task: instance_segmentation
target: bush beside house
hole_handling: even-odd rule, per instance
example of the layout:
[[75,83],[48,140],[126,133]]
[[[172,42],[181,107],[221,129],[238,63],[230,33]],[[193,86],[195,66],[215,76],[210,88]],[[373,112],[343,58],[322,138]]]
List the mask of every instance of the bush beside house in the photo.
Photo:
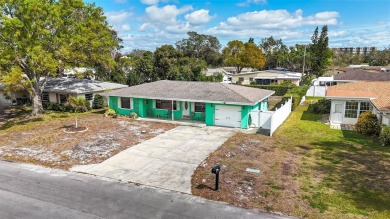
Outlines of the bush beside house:
[[331,109],[331,100],[327,99],[320,99],[316,104],[315,102],[314,107],[313,109],[315,113],[320,114],[329,114]]
[[[60,112],[75,112],[75,108],[69,105],[59,104],[60,103],[46,102],[42,102],[44,110],[50,110]],[[86,110],[82,109],[78,111],[80,112],[85,112],[90,110],[91,108],[89,101],[86,101]]]
[[102,96],[98,94],[96,94],[92,103],[92,108],[95,109],[101,109],[103,108],[105,103],[104,104],[104,100]]
[[386,126],[382,126],[382,127],[379,138],[380,138],[380,140],[383,146],[390,146],[390,127]]
[[365,112],[361,113],[356,124],[355,123],[355,128],[358,133],[365,135],[374,136],[378,136],[381,130],[381,129],[377,116],[370,111]]

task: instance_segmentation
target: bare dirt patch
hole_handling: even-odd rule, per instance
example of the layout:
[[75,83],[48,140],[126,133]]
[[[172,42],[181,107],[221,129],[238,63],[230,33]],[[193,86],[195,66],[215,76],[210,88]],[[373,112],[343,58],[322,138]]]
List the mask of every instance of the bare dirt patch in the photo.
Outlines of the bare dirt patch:
[[160,134],[175,127],[175,125],[171,124],[148,122],[136,120],[125,117],[114,118],[104,117],[101,114],[89,113],[80,117],[80,125],[89,129],[85,132],[65,133],[63,130],[74,126],[74,119],[71,115],[66,118],[56,119],[48,121],[39,121],[16,126],[0,131],[0,158],[17,161],[33,163],[63,169],[67,169],[74,165],[80,165],[98,163],[114,155],[123,150]]
[[[297,198],[299,186],[294,176],[299,171],[297,163],[298,159],[296,155],[291,152],[286,151],[274,146],[275,142],[272,138],[266,136],[254,134],[237,133],[216,151],[209,156],[197,169],[194,174],[192,180],[192,193],[196,195],[211,199],[228,202],[246,208],[256,208],[279,212],[294,215],[302,215],[309,204]],[[221,164],[220,186],[219,191],[214,191],[215,175],[210,173],[211,168],[217,164]],[[246,172],[247,167],[261,170],[260,174]]]

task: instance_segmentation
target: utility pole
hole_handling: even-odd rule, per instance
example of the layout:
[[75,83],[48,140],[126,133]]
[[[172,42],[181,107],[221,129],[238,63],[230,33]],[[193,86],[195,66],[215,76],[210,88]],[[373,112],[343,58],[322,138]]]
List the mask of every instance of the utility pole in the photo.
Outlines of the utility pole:
[[306,50],[307,45],[305,45],[304,50],[303,61],[303,65],[302,76],[306,75],[305,74],[305,64]]

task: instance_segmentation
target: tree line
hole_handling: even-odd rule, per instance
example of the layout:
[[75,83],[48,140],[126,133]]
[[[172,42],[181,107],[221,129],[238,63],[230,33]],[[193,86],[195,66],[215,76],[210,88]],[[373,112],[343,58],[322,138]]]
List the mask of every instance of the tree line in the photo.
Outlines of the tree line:
[[[309,45],[298,44],[294,46],[287,47],[282,40],[271,37],[263,38],[258,45],[252,37],[246,42],[232,39],[223,49],[217,37],[197,33],[192,31],[188,33],[188,37],[177,42],[173,45],[162,45],[154,51],[136,50],[124,55],[120,54],[122,40],[118,37],[117,33],[108,23],[102,9],[94,4],[85,3],[81,0],[59,0],[55,1],[39,0],[5,0],[0,2],[0,81],[8,85],[7,90],[25,90],[29,93],[33,108],[33,114],[37,115],[43,112],[41,96],[48,77],[58,77],[66,68],[82,67],[95,68],[95,79],[133,85],[159,80],[214,81],[221,81],[223,76],[219,74],[208,76],[204,74],[205,70],[210,67],[233,66],[239,74],[244,67],[249,67],[255,70],[269,69],[280,67],[295,71],[302,72],[309,76],[322,76],[329,65],[348,61],[342,61],[328,48],[328,28],[325,24],[319,32],[318,26],[314,31]],[[388,63],[388,49],[383,53],[374,53],[371,63],[376,64]],[[91,72],[87,70],[82,77],[90,76]]]

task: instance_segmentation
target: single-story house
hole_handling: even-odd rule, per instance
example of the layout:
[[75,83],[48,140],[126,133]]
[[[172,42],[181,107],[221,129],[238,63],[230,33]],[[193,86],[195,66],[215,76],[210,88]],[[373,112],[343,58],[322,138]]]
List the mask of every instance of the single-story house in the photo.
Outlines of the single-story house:
[[206,76],[215,76],[215,74],[222,74],[223,76],[223,78],[221,83],[232,83],[231,80],[232,80],[231,77],[232,73],[226,71],[222,68],[209,68],[205,71],[204,72]]
[[344,73],[339,73],[341,74],[334,75],[334,80],[337,84],[348,83],[354,81],[390,81],[390,74],[385,72],[372,72],[364,70],[358,69],[354,70],[350,70]]
[[46,102],[61,103],[61,104],[66,103],[69,96],[86,98],[86,100],[93,101],[95,95],[107,91],[128,87],[127,85],[119,84],[115,83],[103,82],[95,80],[84,79],[70,78],[49,78],[47,81],[42,93],[42,102]]
[[188,119],[203,121],[207,126],[221,126],[247,129],[251,120],[250,111],[259,110],[267,111],[268,107],[268,97],[272,95],[274,91],[267,90],[223,83],[160,80],[159,81],[148,83],[112,91],[102,94],[109,97],[109,107],[122,115],[128,115],[132,112],[136,113],[141,117],[155,117],[168,118],[173,120]]
[[0,83],[0,107],[5,106],[10,106],[10,105],[24,102],[28,100],[28,93],[24,91],[17,91],[7,92],[5,91],[6,85]]
[[326,92],[326,98],[331,100],[330,123],[333,124],[355,124],[357,121],[360,114],[366,111],[371,111],[376,114],[381,124],[390,126],[390,81],[384,82],[373,82],[361,81],[359,82],[353,82],[329,87]]
[[[237,74],[237,68],[235,67],[221,67],[223,70],[232,74]],[[241,73],[252,72],[253,70],[254,69],[250,68],[245,67],[241,69]]]
[[270,70],[251,72],[236,74],[232,75],[232,83],[236,83],[238,82],[244,85],[247,85],[251,83],[251,82],[262,85],[268,85],[274,83],[280,84],[286,81],[288,81],[298,86],[300,82],[302,77],[302,73],[283,70],[273,69],[275,70]]

